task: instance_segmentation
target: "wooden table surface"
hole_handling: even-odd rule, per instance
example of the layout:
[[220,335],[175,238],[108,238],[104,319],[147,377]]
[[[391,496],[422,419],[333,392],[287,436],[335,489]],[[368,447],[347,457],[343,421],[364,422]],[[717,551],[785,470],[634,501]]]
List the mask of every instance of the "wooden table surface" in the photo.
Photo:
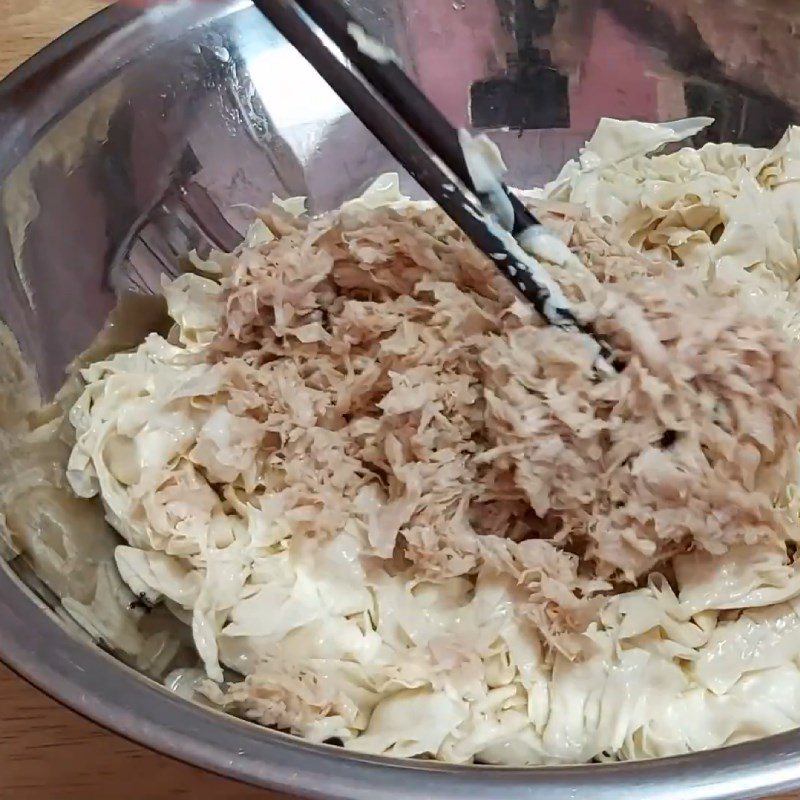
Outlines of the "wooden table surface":
[[[0,666],[0,799],[20,800],[175,800],[182,798],[224,800],[290,800],[273,793],[252,789],[184,765],[140,747],[106,731],[59,705]],[[77,22],[109,4],[103,0],[0,0],[0,78],[45,44]],[[782,800],[800,800],[799,795]]]

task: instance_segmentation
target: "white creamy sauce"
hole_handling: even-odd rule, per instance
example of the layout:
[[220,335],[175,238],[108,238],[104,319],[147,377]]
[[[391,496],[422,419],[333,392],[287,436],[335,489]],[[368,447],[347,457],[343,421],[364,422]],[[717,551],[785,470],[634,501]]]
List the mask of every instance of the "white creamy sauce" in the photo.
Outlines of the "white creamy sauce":
[[586,269],[577,257],[561,239],[541,225],[536,225],[528,228],[519,235],[517,240],[522,249],[536,257],[562,267],[572,267],[581,270]]
[[[459,132],[459,139],[467,166],[476,191],[488,197],[484,214],[480,215],[471,207],[467,207],[475,217],[481,216],[487,226],[496,237],[502,241],[507,250],[535,282],[547,290],[549,297],[545,302],[544,315],[551,324],[563,324],[565,314],[571,314],[570,305],[559,286],[538,259],[547,260],[559,265],[566,264],[570,257],[575,258],[564,243],[539,225],[525,231],[519,241],[510,233],[514,220],[513,206],[501,180],[506,168],[499,150],[494,142],[484,135],[474,137],[462,128]],[[524,283],[517,275],[517,270],[511,265],[508,271],[518,288],[524,293]]]
[[475,189],[478,193],[487,197],[488,211],[495,216],[502,227],[510,231],[513,226],[514,216],[512,203],[502,185],[501,177],[507,171],[499,150],[494,142],[484,135],[474,137],[465,130],[459,129],[459,139],[467,166]]
[[352,22],[348,24],[348,32],[355,42],[359,51],[363,54],[382,64],[391,63],[395,63],[400,64],[400,60],[393,49],[383,44],[367,33],[360,25]]

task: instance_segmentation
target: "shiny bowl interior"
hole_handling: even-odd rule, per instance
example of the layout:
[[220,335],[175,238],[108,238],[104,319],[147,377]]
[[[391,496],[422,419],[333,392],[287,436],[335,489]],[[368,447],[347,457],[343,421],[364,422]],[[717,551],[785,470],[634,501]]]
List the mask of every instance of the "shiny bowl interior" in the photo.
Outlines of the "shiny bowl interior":
[[[46,400],[63,384],[66,365],[97,336],[122,289],[144,294],[158,292],[161,274],[176,274],[188,249],[233,248],[240,240],[254,207],[273,195],[308,195],[312,211],[329,210],[365,187],[372,177],[397,165],[307,64],[245,0],[183,1],[110,8],[65,36],[0,84],[0,319],[12,330]],[[351,4],[367,26],[401,54],[408,68],[454,123],[492,131],[509,164],[511,184],[530,187],[550,179],[584,142],[601,115],[658,121],[708,113],[718,121],[702,138],[772,145],[798,115],[791,60],[774,48],[756,64],[727,56],[689,10],[693,3],[633,0],[355,0]],[[260,728],[184,701],[128,667],[66,622],[57,597],[18,558],[0,568],[0,658],[45,691],[94,720],[165,753],[242,780],[312,797],[347,798],[570,798],[589,793],[600,800],[752,797],[800,786],[800,733],[682,758],[629,764],[534,769],[458,767],[357,756]],[[793,2],[739,3],[731,17],[731,37],[750,25],[780,26]],[[708,13],[725,8],[725,0],[695,0]],[[405,187],[419,193],[406,175]]]

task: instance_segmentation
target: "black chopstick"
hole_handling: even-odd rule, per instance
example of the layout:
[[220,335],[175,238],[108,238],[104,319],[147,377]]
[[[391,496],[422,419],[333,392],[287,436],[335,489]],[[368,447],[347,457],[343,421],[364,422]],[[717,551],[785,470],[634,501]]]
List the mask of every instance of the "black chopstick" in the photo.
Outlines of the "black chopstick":
[[[395,58],[378,59],[363,50],[355,33],[359,31],[371,40],[370,35],[339,0],[296,0],[297,4],[326,34],[361,73],[372,87],[409,125],[426,145],[451,168],[464,185],[475,191],[457,132],[441,112],[408,76]],[[512,233],[517,238],[530,227],[539,225],[538,220],[504,184],[503,189],[511,202],[514,213]]]
[[[590,328],[577,319],[556,282],[540,265],[523,250],[510,231],[503,230],[487,212],[469,187],[447,162],[430,147],[384,97],[374,90],[361,72],[343,58],[344,52],[333,50],[321,34],[325,32],[321,24],[317,30],[295,0],[253,0],[255,6],[264,13],[289,42],[303,54],[325,80],[378,139],[477,246],[530,302],[550,325],[584,334],[593,340],[598,350],[598,363],[608,364],[611,353],[602,342],[598,342]],[[465,160],[459,144],[460,161]],[[325,0],[334,5],[339,0]]]

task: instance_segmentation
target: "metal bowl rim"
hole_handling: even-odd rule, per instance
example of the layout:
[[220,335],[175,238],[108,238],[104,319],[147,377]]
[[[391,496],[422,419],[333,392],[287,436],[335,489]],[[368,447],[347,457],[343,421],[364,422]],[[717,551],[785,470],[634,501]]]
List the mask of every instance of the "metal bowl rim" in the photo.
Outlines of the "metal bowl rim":
[[[185,701],[117,661],[101,649],[71,634],[53,612],[3,564],[0,574],[0,660],[28,682],[81,715],[133,741],[180,760],[247,783],[311,797],[350,800],[389,800],[400,794],[408,800],[462,800],[467,797],[503,797],[514,800],[539,796],[554,800],[574,798],[588,791],[597,800],[717,800],[763,796],[800,787],[800,730],[714,751],[656,760],[610,764],[518,769],[501,767],[455,766],[430,762],[363,756],[265,729]],[[119,51],[104,75],[119,70],[138,54],[128,31],[138,30],[157,12],[152,9],[129,9],[115,3],[64,34],[0,81],[0,122],[7,131],[0,146],[0,180],[8,173],[48,127],[60,118],[47,100],[47,83],[42,77],[79,53],[71,68],[84,64],[111,33],[130,46]],[[192,3],[179,2],[156,11],[160,14],[181,15]],[[234,0],[206,19],[236,12],[248,4]],[[73,108],[78,94],[58,98],[62,115]]]

